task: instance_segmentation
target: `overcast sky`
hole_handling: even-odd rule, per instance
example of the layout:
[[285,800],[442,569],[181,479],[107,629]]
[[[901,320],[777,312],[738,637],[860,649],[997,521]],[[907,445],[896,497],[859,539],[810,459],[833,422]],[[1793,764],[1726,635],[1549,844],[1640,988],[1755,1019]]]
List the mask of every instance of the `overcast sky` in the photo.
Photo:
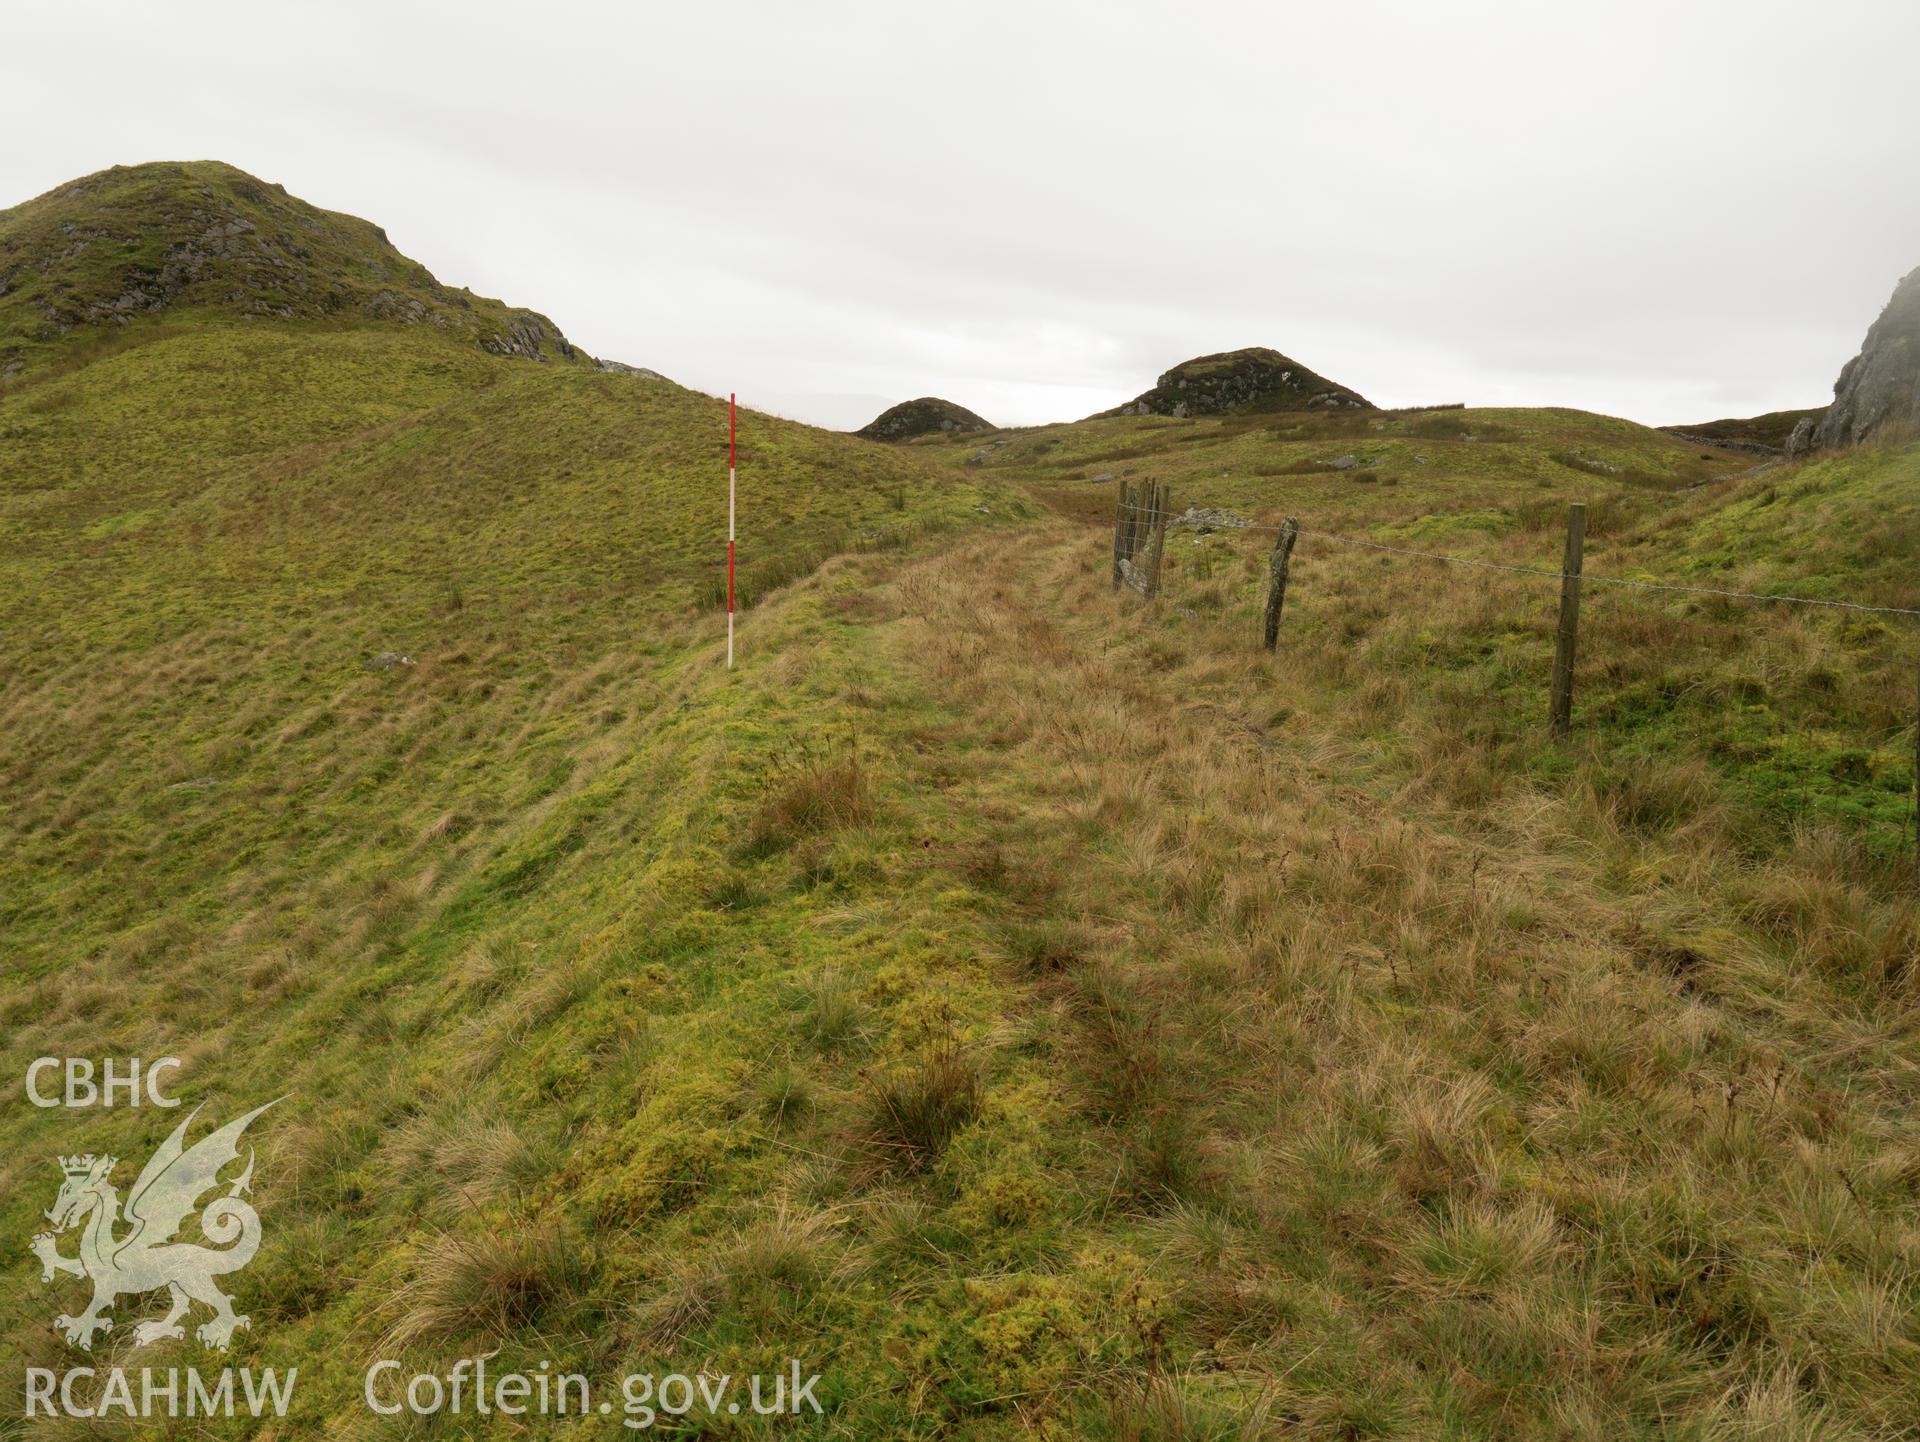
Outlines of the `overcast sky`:
[[222,158],[319,205],[368,217],[443,280],[546,312],[585,349],[823,426],[856,427],[892,401],[937,393],[1007,425],[1073,418],[1127,399],[1186,356],[1267,344],[1381,403],[1570,404],[1660,424],[1819,404],[1901,275],[1920,264],[1920,8],[1915,0],[1545,3],[1210,3],[772,4],[168,4],[10,7],[0,53],[0,207],[117,162]]

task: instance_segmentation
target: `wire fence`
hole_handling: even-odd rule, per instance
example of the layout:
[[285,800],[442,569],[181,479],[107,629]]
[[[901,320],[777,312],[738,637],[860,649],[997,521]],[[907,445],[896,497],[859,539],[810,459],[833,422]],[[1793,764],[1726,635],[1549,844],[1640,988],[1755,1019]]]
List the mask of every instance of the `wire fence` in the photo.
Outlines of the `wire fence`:
[[[1838,609],[1866,613],[1920,618],[1920,608],[1896,607],[1859,602],[1776,593],[1762,593],[1583,572],[1573,575],[1564,571],[1421,550],[1296,526],[1292,534],[1354,547],[1425,560],[1562,581],[1577,579],[1584,583],[1610,585],[1652,591],[1706,596],[1724,599]],[[1285,531],[1287,526],[1253,523],[1229,526],[1218,522],[1198,522],[1222,530],[1276,533]],[[1168,524],[1180,527],[1183,518],[1173,517]]]
[[[1548,728],[1556,738],[1571,732],[1582,589],[1588,585],[1737,602],[1835,610],[1857,614],[1906,618],[1920,617],[1920,608],[1886,605],[1860,600],[1748,591],[1682,582],[1584,572],[1585,505],[1576,503],[1568,507],[1565,549],[1560,569],[1446,553],[1303,527],[1291,516],[1278,525],[1256,523],[1215,507],[1191,507],[1175,516],[1169,487],[1151,480],[1137,486],[1122,480],[1115,512],[1112,579],[1115,590],[1127,587],[1150,599],[1159,593],[1166,533],[1170,527],[1273,534],[1277,537],[1267,564],[1267,595],[1262,620],[1262,642],[1267,652],[1277,650],[1295,543],[1302,538],[1418,560],[1559,582],[1560,592],[1548,709]],[[1915,864],[1920,869],[1920,719],[1916,719],[1913,787]]]

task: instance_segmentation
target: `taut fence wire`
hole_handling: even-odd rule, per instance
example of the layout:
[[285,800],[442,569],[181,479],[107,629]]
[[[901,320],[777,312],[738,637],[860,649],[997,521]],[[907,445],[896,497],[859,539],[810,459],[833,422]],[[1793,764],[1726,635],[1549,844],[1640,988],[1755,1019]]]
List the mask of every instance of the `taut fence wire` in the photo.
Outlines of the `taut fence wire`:
[[[1585,585],[1602,585],[1647,592],[1711,598],[1728,601],[1837,610],[1858,614],[1908,618],[1920,617],[1920,608],[1881,605],[1865,601],[1758,592],[1634,577],[1585,574],[1584,569],[1585,505],[1570,504],[1562,566],[1556,569],[1425,550],[1331,532],[1305,529],[1291,516],[1277,526],[1242,520],[1216,508],[1193,508],[1175,517],[1170,487],[1151,478],[1139,483],[1120,480],[1115,515],[1112,579],[1114,589],[1131,588],[1150,601],[1159,593],[1166,531],[1171,527],[1205,527],[1225,534],[1242,531],[1277,535],[1268,564],[1268,588],[1262,620],[1262,644],[1268,652],[1276,651],[1295,544],[1301,537],[1402,557],[1559,582],[1560,590],[1547,726],[1556,738],[1571,732],[1581,593]],[[1920,691],[1917,687],[1914,770],[1916,880],[1920,880]]]

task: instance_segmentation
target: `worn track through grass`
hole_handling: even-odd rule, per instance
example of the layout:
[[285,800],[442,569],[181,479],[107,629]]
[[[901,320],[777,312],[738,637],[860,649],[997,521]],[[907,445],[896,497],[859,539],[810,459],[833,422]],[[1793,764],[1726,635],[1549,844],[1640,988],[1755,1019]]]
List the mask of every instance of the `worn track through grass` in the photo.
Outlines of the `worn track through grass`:
[[1111,597],[1099,538],[1063,529],[1035,548],[974,546],[909,571],[900,584],[911,657],[934,692],[984,726],[998,758],[986,787],[1025,830],[1018,873],[1059,878],[1061,891],[1010,928],[1083,1113],[1112,1159],[1107,1191],[1089,1186],[1090,1222],[1154,1258],[1188,1391],[1330,1436],[1458,1431],[1478,1435],[1902,1435],[1916,1412],[1916,1149],[1906,1121],[1916,1088],[1912,901],[1886,893],[1838,835],[1815,832],[1756,866],[1706,788],[1668,816],[1621,814],[1577,777],[1556,786],[1512,775],[1460,807],[1426,773],[1416,704],[1408,749],[1288,721],[1326,706],[1309,671],[1250,652],[1243,630]]

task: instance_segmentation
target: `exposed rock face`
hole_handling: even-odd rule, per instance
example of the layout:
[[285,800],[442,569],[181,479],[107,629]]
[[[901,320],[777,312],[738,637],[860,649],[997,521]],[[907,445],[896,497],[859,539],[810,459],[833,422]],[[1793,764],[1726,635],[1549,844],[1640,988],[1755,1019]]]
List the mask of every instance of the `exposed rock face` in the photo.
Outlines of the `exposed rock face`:
[[978,415],[954,403],[936,397],[925,397],[892,406],[855,434],[868,439],[885,442],[900,442],[931,434],[953,434],[992,431],[995,427]]
[[1816,429],[1815,423],[1810,416],[1798,422],[1785,443],[1784,454],[1789,459],[1797,459],[1805,455],[1811,450]]
[[573,358],[573,347],[551,322],[532,312],[519,311],[511,314],[504,332],[484,335],[477,341],[481,348],[497,355],[517,357],[544,362],[547,358],[542,349],[543,345],[551,345],[564,356]]
[[1332,409],[1372,409],[1372,405],[1355,391],[1324,378],[1280,353],[1266,348],[1251,348],[1190,359],[1160,376],[1155,388],[1105,415],[1207,416],[1239,411],[1273,412]]
[[1887,427],[1908,426],[1920,429],[1920,268],[1901,280],[1878,320],[1870,327],[1860,353],[1846,365],[1835,385],[1835,397],[1813,438],[1816,448],[1858,444]]

